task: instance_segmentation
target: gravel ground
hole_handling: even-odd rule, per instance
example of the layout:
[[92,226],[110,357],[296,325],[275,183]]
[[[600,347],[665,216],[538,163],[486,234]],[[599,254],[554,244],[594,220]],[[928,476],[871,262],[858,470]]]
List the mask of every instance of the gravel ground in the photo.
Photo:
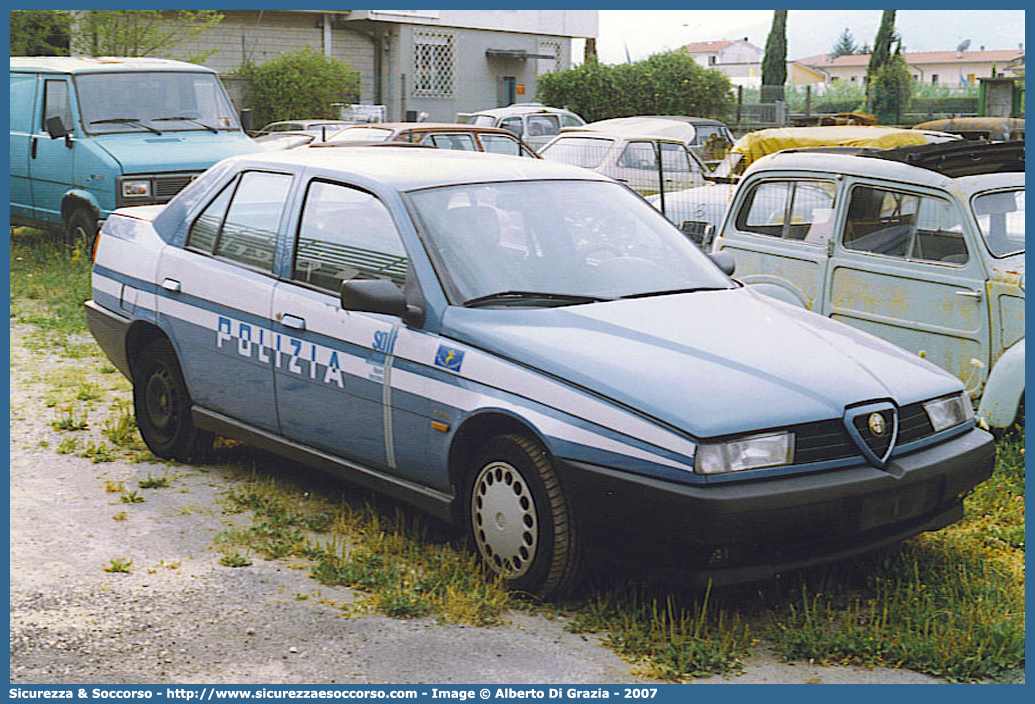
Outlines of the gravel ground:
[[[237,480],[231,471],[215,467],[174,466],[170,471],[171,489],[140,490],[144,503],[120,504],[105,489],[105,480],[123,481],[128,490],[152,473],[163,474],[166,467],[122,462],[99,463],[54,449],[72,434],[50,428],[55,412],[44,405],[45,384],[33,379],[43,369],[81,364],[76,360],[42,357],[24,349],[24,328],[12,328],[11,376],[10,555],[10,678],[12,684],[73,683],[139,684],[438,683],[647,683],[597,637],[568,633],[562,619],[511,612],[502,626],[483,628],[436,624],[432,619],[398,620],[374,614],[347,617],[340,606],[358,598],[350,589],[325,587],[310,579],[303,565],[258,559],[243,569],[222,567],[212,539],[231,522],[245,517],[224,515],[218,497]],[[782,663],[762,645],[737,677],[699,680],[708,683],[936,683],[940,680],[908,671]],[[103,571],[114,559],[133,561],[129,575]],[[124,510],[125,520],[112,520]]]

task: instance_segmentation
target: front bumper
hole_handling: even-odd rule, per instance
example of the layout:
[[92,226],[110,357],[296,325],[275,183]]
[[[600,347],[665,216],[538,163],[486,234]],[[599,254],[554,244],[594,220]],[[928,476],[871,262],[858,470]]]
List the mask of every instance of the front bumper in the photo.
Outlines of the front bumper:
[[960,437],[892,460],[884,471],[867,465],[810,474],[705,486],[689,486],[575,462],[564,462],[563,482],[573,501],[579,531],[592,562],[674,573],[698,583],[729,584],[762,580],[780,572],[843,559],[900,541],[924,531],[939,529],[962,518],[962,497],[991,474],[996,453],[992,436],[976,427]]

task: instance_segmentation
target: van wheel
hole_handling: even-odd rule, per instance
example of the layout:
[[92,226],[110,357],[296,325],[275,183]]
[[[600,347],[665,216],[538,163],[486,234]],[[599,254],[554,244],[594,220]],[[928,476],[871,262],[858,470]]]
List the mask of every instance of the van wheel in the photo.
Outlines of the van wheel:
[[549,456],[539,444],[520,434],[508,434],[494,437],[479,451],[473,464],[467,498],[469,531],[481,558],[490,570],[504,580],[508,588],[536,593],[546,596],[561,595],[574,589],[581,576],[582,558],[573,515]]
[[80,207],[73,210],[66,223],[65,238],[68,245],[75,246],[81,243],[86,251],[92,251],[93,245],[98,232],[97,221],[89,210]]
[[168,340],[161,338],[153,341],[147,345],[134,366],[133,381],[133,393],[136,423],[146,444],[153,453],[161,457],[183,461],[205,459],[212,444],[212,435],[195,427],[191,417],[192,402],[187,391],[174,350]]

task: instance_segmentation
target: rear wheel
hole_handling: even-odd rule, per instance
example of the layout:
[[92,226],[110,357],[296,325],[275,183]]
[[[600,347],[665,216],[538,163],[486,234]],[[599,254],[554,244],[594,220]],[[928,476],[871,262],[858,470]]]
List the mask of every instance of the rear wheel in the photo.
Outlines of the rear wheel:
[[471,536],[483,561],[492,572],[502,577],[509,588],[550,596],[567,593],[576,586],[581,576],[582,557],[573,516],[549,456],[539,444],[520,434],[508,434],[495,437],[484,446],[475,459],[468,494],[468,519]]
[[211,445],[212,435],[195,427],[191,417],[192,402],[186,388],[174,350],[168,340],[162,338],[153,341],[147,345],[134,366],[133,391],[136,422],[142,436],[149,449],[160,457],[184,461],[204,459]]

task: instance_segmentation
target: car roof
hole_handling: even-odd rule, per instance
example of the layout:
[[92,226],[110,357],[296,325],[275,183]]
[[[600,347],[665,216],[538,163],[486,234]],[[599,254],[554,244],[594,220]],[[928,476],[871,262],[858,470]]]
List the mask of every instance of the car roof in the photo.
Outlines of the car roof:
[[633,116],[634,117],[615,118],[598,121],[575,127],[566,127],[562,129],[562,133],[596,133],[614,135],[657,138],[665,138],[682,142],[692,142],[696,135],[696,130],[694,126],[683,121],[672,120],[659,117]]
[[485,115],[497,117],[535,113],[569,114],[574,115],[571,111],[566,109],[547,106],[540,103],[516,103],[509,106],[497,108],[473,111],[469,113],[461,113],[467,115]]
[[446,185],[517,180],[580,180],[609,181],[607,177],[577,167],[522,157],[489,153],[436,149],[415,149],[403,147],[372,146],[347,149],[311,148],[239,155],[229,159],[247,166],[274,168],[280,164],[307,168],[360,181],[381,183],[402,191]]
[[267,124],[266,127],[284,124],[297,124],[305,126],[320,125],[340,125],[344,126],[354,124],[348,121],[337,119],[302,119],[298,120],[284,120],[272,122]]
[[136,71],[140,70],[155,71],[188,71],[215,74],[213,70],[203,66],[175,60],[146,57],[15,57],[11,56],[10,65],[12,70],[27,70],[51,73],[91,73]]
[[[788,169],[806,169],[898,180],[936,187],[946,187],[949,180],[971,177],[973,182],[991,175],[1018,174],[1021,183],[1024,176],[1024,142],[989,143],[954,141],[950,142],[884,149],[857,147],[834,147],[787,150],[761,158],[750,167],[745,175],[761,170]],[[1011,183],[1015,180],[1004,179]]]
[[369,123],[350,125],[346,129],[361,128],[378,128],[392,130],[396,132],[411,131],[448,131],[475,132],[491,134],[505,134],[513,137],[514,133],[500,128],[462,123],[428,122],[383,122],[379,123]]

